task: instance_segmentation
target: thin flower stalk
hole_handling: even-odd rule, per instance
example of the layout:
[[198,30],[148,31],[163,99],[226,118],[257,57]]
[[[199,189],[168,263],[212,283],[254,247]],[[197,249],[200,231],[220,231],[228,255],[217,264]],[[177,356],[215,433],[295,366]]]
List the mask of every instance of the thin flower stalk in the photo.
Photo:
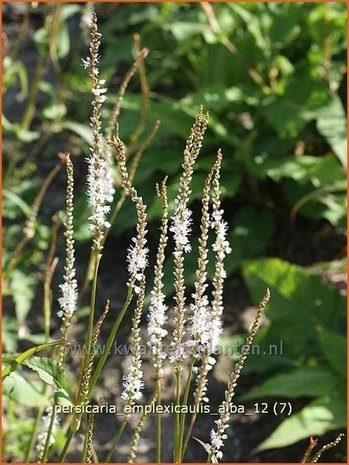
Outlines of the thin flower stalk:
[[[166,312],[168,307],[164,304],[165,298],[163,291],[163,269],[165,257],[165,251],[168,239],[168,206],[166,182],[167,178],[165,178],[160,186],[156,185],[157,195],[162,199],[162,218],[160,232],[160,237],[156,260],[154,275],[154,284],[151,296],[148,319],[148,327],[149,343],[156,372],[156,381],[157,405],[161,405],[162,377],[163,373],[162,366],[165,355],[163,352],[163,338],[168,334],[164,327],[167,320]],[[157,413],[156,426],[156,432],[157,462],[161,463],[161,413]]]
[[8,276],[15,267],[20,259],[25,248],[30,241],[34,237],[36,226],[36,221],[39,210],[44,198],[47,191],[54,179],[62,168],[64,160],[62,158],[52,169],[43,183],[31,206],[29,215],[24,225],[23,232],[24,236],[19,242],[15,249],[7,266],[4,271],[4,275]]
[[[189,236],[191,229],[191,212],[188,208],[189,197],[191,192],[190,187],[195,162],[202,146],[204,134],[206,130],[208,122],[208,115],[203,113],[203,109],[201,107],[199,113],[194,123],[184,151],[183,172],[180,181],[179,191],[175,203],[175,210],[170,229],[174,236],[175,249],[173,253],[174,257],[174,268],[175,306],[175,329],[173,333],[173,347],[180,349],[184,340],[185,332],[185,305],[186,301],[185,296],[184,271],[184,254],[191,250]],[[183,352],[179,351],[173,360],[176,372],[179,377],[183,369]]]
[[[219,172],[222,156],[219,151],[216,160],[205,181],[202,199],[201,219],[199,243],[198,249],[199,253],[198,264],[196,274],[196,280],[194,285],[195,291],[192,295],[194,301],[191,305],[192,315],[189,320],[189,329],[192,339],[192,349],[193,353],[188,375],[185,392],[182,402],[183,405],[187,405],[194,365],[197,358],[201,358],[203,353],[207,352],[207,347],[210,343],[211,333],[211,319],[210,304],[206,292],[207,286],[208,242],[210,223],[210,196],[211,186],[213,178],[219,178]],[[178,454],[181,459],[183,456],[183,438],[186,414],[182,413],[180,421]]]
[[[174,349],[174,356],[169,359],[174,364],[176,380],[176,405],[180,405],[181,389],[181,380],[183,368],[183,362],[186,355],[186,346],[184,342],[186,317],[185,313],[186,309],[184,274],[184,254],[191,251],[189,236],[191,229],[191,212],[188,207],[189,197],[191,192],[190,187],[195,162],[202,146],[204,136],[208,122],[208,114],[204,114],[201,107],[193,126],[184,150],[183,171],[180,181],[179,191],[175,203],[175,210],[170,229],[174,236],[174,277],[175,299],[175,316],[172,348]],[[175,415],[175,432],[174,436],[175,446],[175,460],[179,459],[179,445],[180,413]]]
[[[215,363],[215,359],[212,355],[215,350],[217,342],[221,333],[222,327],[223,299],[223,290],[224,280],[226,276],[224,265],[224,261],[226,254],[231,252],[230,246],[225,236],[227,227],[223,219],[220,198],[220,173],[222,158],[222,152],[219,150],[217,155],[216,168],[213,174],[212,185],[212,216],[213,220],[210,222],[216,233],[216,239],[213,248],[215,255],[215,271],[213,279],[213,288],[211,308],[206,325],[207,336],[205,338],[206,344],[203,348],[202,353],[202,357],[197,379],[196,388],[194,392],[194,404],[197,408],[202,401],[208,402],[209,400],[206,394],[207,390],[207,377],[209,372]],[[193,413],[183,447],[182,459],[186,450],[197,417],[197,413]]]
[[140,334],[140,323],[144,304],[145,292],[145,276],[143,275],[140,284],[140,289],[138,294],[136,306],[132,322],[131,337],[131,363],[127,375],[124,375],[123,384],[123,391],[120,397],[126,401],[129,407],[135,404],[134,403],[142,398],[142,390],[144,386],[143,377],[143,373],[141,369],[141,349],[140,345],[141,341]]
[[91,394],[100,376],[117,334],[118,330],[132,299],[132,289],[133,288],[129,287],[125,301],[113,325],[108,337],[105,347],[101,356],[98,361],[97,365],[91,377],[89,385],[89,395]]
[[217,159],[208,176],[205,182],[202,200],[201,227],[201,234],[199,238],[199,252],[198,265],[196,273],[195,291],[192,296],[194,301],[191,305],[192,312],[192,316],[190,320],[190,332],[196,344],[196,356],[200,356],[201,351],[207,347],[211,343],[212,335],[212,317],[209,300],[206,294],[206,290],[208,286],[207,282],[208,248],[208,239],[210,224],[210,212],[209,214],[211,184],[213,181],[215,188],[219,183],[219,173],[222,157],[221,152],[218,152]]
[[[62,324],[61,331],[63,339],[66,339],[67,331],[70,325],[72,317],[77,308],[78,286],[76,278],[75,262],[74,231],[73,223],[74,213],[74,169],[69,154],[66,154],[66,161],[67,182],[66,193],[66,217],[64,225],[65,227],[65,253],[64,282],[60,286],[61,296],[58,300],[60,308],[58,315],[62,320]],[[64,364],[64,347],[61,347],[59,355],[59,362],[62,368]]]
[[128,374],[123,376],[123,390],[121,394],[121,398],[126,401],[124,417],[120,425],[111,447],[104,462],[109,463],[115,450],[118,445],[122,435],[130,416],[131,407],[139,400],[142,398],[142,390],[144,386],[143,376],[143,372],[141,369],[140,322],[144,305],[145,291],[145,276],[143,275],[140,284],[135,311],[132,321],[131,338],[131,362],[128,370]]
[[238,379],[239,378],[250,348],[252,346],[254,338],[258,329],[262,316],[270,298],[270,292],[268,288],[266,293],[259,305],[258,310],[246,340],[246,351],[243,351],[230,376],[225,393],[225,398],[219,407],[220,417],[219,419],[215,421],[216,427],[211,430],[210,434],[211,444],[205,444],[205,448],[208,453],[208,457],[207,462],[216,462],[223,457],[223,453],[221,450],[227,437],[226,430],[229,426],[231,402],[234,397]]
[[85,439],[85,443],[84,450],[83,459],[82,463],[94,463],[93,460],[93,442],[94,420],[94,414],[93,412],[89,415],[88,420],[87,429]]
[[316,446],[318,442],[318,439],[316,438],[311,437],[309,441],[309,445],[308,445],[306,450],[301,461],[301,463],[308,463],[308,460],[313,450]]
[[132,288],[136,294],[139,293],[140,289],[139,284],[142,280],[145,268],[148,264],[148,248],[146,247],[147,221],[146,207],[141,196],[140,198],[137,191],[132,184],[126,166],[126,148],[124,144],[118,136],[111,138],[106,142],[113,147],[115,151],[115,155],[118,163],[122,185],[127,195],[129,195],[136,208],[137,215],[136,236],[132,239],[132,243],[128,250],[127,262],[128,264],[129,277],[128,286]]
[[[144,426],[144,424],[148,414],[148,410],[144,409],[136,427],[133,434],[130,447],[130,451],[128,457],[128,463],[134,463],[134,462],[136,458],[140,436]],[[150,401],[147,405],[152,409],[157,399],[157,393],[155,392],[152,397]]]
[[146,48],[141,49],[136,58],[136,59],[127,72],[120,85],[115,104],[111,114],[106,132],[106,137],[109,138],[111,137],[114,131],[117,126],[118,119],[120,114],[121,107],[124,96],[130,81],[134,75],[140,67],[148,55],[150,51]]
[[88,197],[90,206],[92,210],[92,214],[90,218],[90,228],[94,235],[94,247],[97,251],[101,251],[104,232],[105,229],[110,227],[110,223],[105,219],[110,210],[110,204],[113,200],[113,196],[115,192],[113,185],[114,181],[108,158],[105,154],[105,150],[103,136],[101,130],[101,108],[106,99],[106,94],[105,80],[100,80],[98,66],[100,41],[101,35],[98,31],[96,13],[92,12],[91,40],[89,50],[91,55],[82,61],[84,67],[88,69],[89,74],[92,84],[92,114],[90,124],[92,132],[92,145],[90,149],[90,155],[87,160],[88,164]]
[[[129,180],[131,184],[132,184],[138,168],[140,162],[145,151],[153,140],[160,127],[161,122],[157,119],[149,135],[141,145],[135,154],[132,158],[130,162],[129,170]],[[110,217],[110,221],[112,225],[113,225],[118,214],[123,205],[125,200],[127,196],[127,191],[123,190],[119,199],[114,208]]]
[[[221,318],[224,309],[223,304],[223,295],[224,281],[226,278],[226,273],[224,265],[224,261],[227,254],[231,253],[231,248],[227,238],[228,225],[223,218],[223,209],[221,208],[220,191],[220,170],[217,170],[216,175],[213,180],[213,190],[212,197],[213,209],[211,225],[215,232],[216,238],[212,248],[215,254],[215,270],[213,282],[212,308],[210,333],[211,331],[209,353],[213,353],[215,349],[222,331],[222,322]],[[221,159],[222,156],[219,150],[218,155]]]
[[[132,184],[134,178],[140,161],[145,151],[149,146],[159,129],[161,123],[158,119],[154,125],[150,133],[146,139],[139,148],[133,157],[130,163],[129,172],[129,179]],[[86,272],[85,277],[84,283],[81,290],[79,295],[78,302],[81,302],[89,284],[93,278],[93,254],[90,254],[89,261]],[[114,206],[110,215],[110,221],[111,227],[114,223],[127,197],[127,194],[125,190],[123,190],[120,197]],[[103,247],[110,231],[110,228],[105,230],[102,242]]]
[[[143,374],[141,367],[140,332],[139,326],[144,304],[146,282],[144,273],[145,269],[148,264],[148,248],[146,247],[147,221],[146,207],[142,199],[132,184],[126,166],[126,148],[124,144],[117,135],[112,138],[107,140],[108,145],[114,148],[115,154],[118,164],[122,186],[131,199],[135,206],[137,214],[136,236],[132,239],[132,243],[128,251],[127,261],[129,274],[128,287],[129,291],[134,292],[137,296],[136,307],[132,323],[131,338],[131,363],[128,374],[124,376],[122,398],[127,401],[127,406],[131,406],[142,397],[143,381]],[[120,439],[130,415],[126,414],[120,426],[111,448],[106,458],[105,463],[109,462]]]
[[340,442],[344,436],[344,434],[340,433],[335,440],[323,446],[315,455],[311,461],[311,463],[317,463],[323,453],[332,448],[337,446]]
[[[92,132],[92,145],[90,148],[90,155],[87,159],[88,167],[87,183],[88,187],[88,199],[92,212],[90,219],[90,228],[93,233],[92,261],[93,276],[90,303],[90,308],[86,340],[86,351],[82,366],[82,376],[80,382],[80,390],[77,402],[79,403],[83,400],[81,397],[82,393],[81,386],[85,387],[82,382],[90,365],[90,361],[92,345],[98,273],[105,229],[110,227],[110,223],[106,219],[114,194],[112,170],[105,152],[104,142],[101,130],[101,108],[106,99],[105,94],[107,90],[104,86],[106,81],[99,79],[99,51],[101,34],[98,31],[96,12],[92,12],[91,35],[91,39],[89,48],[90,56],[82,60],[83,66],[88,69],[89,74],[92,84],[92,115],[90,121],[90,125]],[[81,426],[79,421],[73,426],[75,431]]]
[[43,294],[44,292],[43,303],[44,327],[45,342],[49,342],[51,324],[52,302],[52,280],[59,260],[55,255],[57,244],[58,231],[60,226],[60,222],[57,215],[53,215],[53,224],[51,230],[51,243],[49,249],[45,268],[44,277],[44,285]]
[[[150,102],[149,95],[149,91],[150,91],[146,75],[145,60],[142,60],[139,67],[139,73],[141,89],[142,96],[143,102],[142,110],[140,118],[139,123],[136,129],[130,136],[130,141],[128,149],[128,153],[130,153],[137,142],[140,136],[143,132],[146,126],[149,114]],[[135,33],[133,36],[133,41],[134,47],[138,54],[141,52],[141,39],[139,34]]]
[[109,299],[107,299],[104,310],[99,318],[94,330],[91,347],[91,350],[89,356],[89,362],[85,370],[84,374],[82,378],[82,386],[81,390],[80,405],[85,405],[87,402],[91,391],[90,386],[90,380],[92,372],[95,355],[96,348],[98,343],[98,339],[100,334],[101,328],[106,317],[109,312],[110,308],[110,303]]
[[[93,388],[91,380],[96,347],[102,324],[110,309],[110,301],[107,299],[103,313],[99,318],[92,336],[91,343],[90,352],[86,354],[87,365],[83,368],[81,378],[79,385],[79,391],[75,405],[81,407],[87,404],[91,392]],[[59,461],[63,462],[74,434],[80,427],[81,420],[83,413],[75,413],[72,420],[69,430],[67,434],[65,443],[59,459]]]

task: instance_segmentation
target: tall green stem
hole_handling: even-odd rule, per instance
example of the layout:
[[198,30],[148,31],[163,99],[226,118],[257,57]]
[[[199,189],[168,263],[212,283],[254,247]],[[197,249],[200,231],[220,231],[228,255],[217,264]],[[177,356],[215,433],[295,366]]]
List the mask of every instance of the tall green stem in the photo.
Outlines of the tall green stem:
[[52,413],[46,439],[43,453],[41,457],[41,463],[45,463],[47,462],[47,458],[50,446],[50,442],[53,429],[56,415],[56,412],[55,405],[53,405]]
[[70,429],[70,430],[67,434],[66,442],[65,443],[63,449],[59,458],[58,461],[62,463],[64,460],[68,450],[70,444],[75,432],[73,429]]
[[[43,414],[44,408],[40,407],[37,409],[37,413],[35,418],[33,427],[31,433],[29,442],[25,455],[24,459],[24,463],[26,463],[30,461],[31,456],[35,443],[41,419]],[[48,389],[49,384],[45,384],[43,387],[42,392],[42,396],[46,396]]]
[[90,305],[90,309],[87,334],[86,345],[85,360],[84,358],[83,371],[88,365],[92,344],[94,324],[94,320],[96,299],[97,288],[98,272],[99,265],[101,257],[98,250],[95,249],[93,253],[93,259],[94,267],[92,287],[91,294]]
[[[103,368],[109,353],[118,331],[119,327],[126,312],[132,299],[132,285],[130,285],[128,291],[126,299],[117,319],[116,320],[110,333],[107,342],[106,347],[100,359],[99,360],[91,378],[89,386],[89,393],[92,392],[98,380]],[[63,462],[69,447],[71,441],[74,435],[77,430],[77,425],[79,425],[81,420],[82,414],[75,414],[73,418],[70,429],[68,432],[66,441],[60,457],[58,462]],[[76,404],[77,406],[80,400],[79,395]]]
[[127,310],[132,299],[132,294],[133,296],[132,290],[133,286],[131,284],[128,289],[127,297],[123,306],[113,326],[108,338],[106,345],[94,371],[91,378],[89,388],[89,392],[92,392],[100,375],[110,351],[113,344],[118,331],[120,325]]
[[124,418],[123,422],[121,424],[117,434],[114,440],[111,448],[104,462],[105,463],[109,463],[116,448],[119,442],[127,423],[127,418]]
[[38,62],[36,67],[34,76],[27,102],[22,119],[21,124],[22,129],[27,130],[30,128],[32,120],[34,116],[36,108],[36,101],[41,80],[46,66],[47,58],[46,54],[44,52],[40,54]]
[[[183,459],[183,440],[185,421],[186,415],[183,411],[180,415],[179,433],[179,437],[178,439],[179,443],[178,450],[178,460],[180,463]],[[188,376],[185,391],[184,393],[182,405],[185,406],[188,404],[188,401],[191,383],[192,374],[195,361],[195,357],[192,357],[191,363],[190,364]]]
[[[162,421],[160,410],[156,415],[156,457],[157,463],[161,463],[161,444],[162,428],[161,419]],[[157,381],[157,405],[161,406],[161,400],[162,380],[161,375],[159,375]]]
[[[180,417],[180,413],[176,411],[175,416],[175,424],[174,443],[175,447],[174,452],[174,460],[177,464],[178,463],[179,459],[179,439]],[[176,407],[180,409],[180,405],[181,383],[181,371],[178,370],[176,373]]]

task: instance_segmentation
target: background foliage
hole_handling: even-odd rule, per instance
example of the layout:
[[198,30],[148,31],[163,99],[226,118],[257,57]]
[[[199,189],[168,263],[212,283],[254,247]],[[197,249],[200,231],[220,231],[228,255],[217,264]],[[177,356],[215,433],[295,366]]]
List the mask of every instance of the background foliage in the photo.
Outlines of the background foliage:
[[[144,130],[135,147],[139,147],[158,118],[162,122],[159,133],[141,160],[134,182],[149,204],[149,217],[155,221],[160,215],[159,205],[154,199],[154,186],[165,174],[169,175],[169,194],[172,201],[178,183],[182,149],[192,121],[201,103],[210,111],[210,125],[203,152],[197,164],[192,194],[193,210],[218,146],[224,153],[222,192],[233,252],[227,263],[229,275],[228,296],[241,287],[251,301],[258,302],[267,284],[271,288],[272,297],[267,316],[268,322],[259,333],[258,341],[263,348],[282,339],[285,350],[284,356],[251,357],[246,370],[257,374],[253,388],[242,399],[273,398],[300,399],[298,410],[261,443],[260,449],[281,447],[313,435],[318,435],[345,427],[345,305],[343,289],[346,206],[346,114],[346,5],[342,3],[225,3],[206,5],[180,3],[96,5],[103,35],[102,72],[112,96],[117,92],[121,79],[133,61],[136,50],[134,34],[139,33],[142,45],[151,49],[145,65],[149,92],[145,94],[136,78],[124,97],[120,124],[121,137],[130,142],[144,112]],[[7,308],[16,310],[4,314],[4,343],[6,352],[18,351],[24,339],[38,344],[45,340],[30,318],[37,322],[46,257],[55,232],[50,216],[64,207],[64,178],[58,177],[49,189],[37,215],[33,215],[33,208],[44,179],[55,164],[57,151],[69,150],[79,171],[76,228],[76,238],[83,244],[88,238],[83,159],[88,154],[90,101],[90,86],[87,74],[81,67],[80,57],[85,56],[88,31],[81,17],[85,7],[77,4],[55,5],[46,4],[37,8],[20,5],[14,12],[9,4],[4,11],[5,22],[13,15],[22,22],[21,28],[8,26],[3,58],[4,110],[3,120],[4,148],[3,214],[5,219],[3,260]],[[127,233],[135,221],[126,204],[112,230],[114,238]],[[24,235],[29,242],[14,262],[12,253]],[[193,281],[196,259],[191,256],[187,282]],[[114,101],[111,96],[106,103],[105,117],[109,114]],[[34,390],[29,403],[30,407],[40,401]],[[18,386],[18,400],[24,393]]]

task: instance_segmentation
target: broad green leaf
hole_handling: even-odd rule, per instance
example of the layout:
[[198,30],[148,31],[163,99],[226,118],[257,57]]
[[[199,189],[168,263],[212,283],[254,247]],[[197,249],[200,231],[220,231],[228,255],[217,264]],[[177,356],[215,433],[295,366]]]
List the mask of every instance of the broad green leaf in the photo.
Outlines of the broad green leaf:
[[[345,317],[345,300],[336,289],[330,287],[322,281],[320,277],[312,275],[300,267],[277,258],[246,261],[243,266],[243,274],[247,285],[254,301],[258,302],[266,287],[270,287],[271,297],[266,314],[272,323],[271,329],[276,337],[282,338],[285,344],[301,353],[304,347],[308,346],[314,337],[317,327],[321,327],[335,330]],[[297,339],[297,345],[293,344]]]
[[344,109],[339,97],[337,95],[333,95],[331,100],[328,105],[323,107],[317,111],[317,127],[320,133],[323,135],[330,145],[345,169],[347,165],[347,141],[346,118]]
[[269,437],[258,446],[257,450],[263,450],[284,447],[306,438],[313,436],[320,436],[329,431],[346,427],[346,406],[345,399],[331,399],[327,397],[314,400],[300,411],[291,415],[290,417],[283,421]]
[[46,383],[52,386],[62,387],[64,380],[64,376],[63,371],[56,361],[45,357],[32,357],[32,358],[25,360],[23,364],[37,373],[40,378]]
[[343,180],[346,177],[343,169],[334,155],[328,155],[320,157],[304,155],[300,157],[290,156],[279,158],[270,157],[262,163],[251,165],[256,176],[263,178],[266,176],[278,182],[284,178],[290,178],[296,181],[300,184],[305,184],[311,182],[315,187],[322,186],[325,184]]
[[[274,231],[274,217],[270,211],[258,209],[252,206],[248,206],[240,209],[236,214],[234,218],[232,232],[227,236],[233,252],[225,258],[226,268],[229,273],[233,271],[236,267],[240,265],[241,260],[253,256],[264,248],[272,236]],[[255,233],[258,228],[258,234]]]
[[329,363],[337,373],[339,373],[346,380],[347,372],[346,368],[347,350],[347,342],[345,337],[339,334],[329,331],[324,328],[319,328],[319,337],[321,346],[324,353]]
[[317,397],[324,396],[331,393],[338,385],[339,379],[332,370],[326,367],[301,367],[289,373],[284,373],[273,376],[267,380],[258,387],[241,396],[242,400],[260,398],[269,396],[273,396],[289,398],[295,398],[304,396]]
[[301,32],[301,27],[299,23],[299,16],[301,8],[298,3],[286,3],[278,5],[279,8],[274,8],[274,5],[270,5],[270,9],[272,13],[272,22],[269,34],[270,40],[274,47],[283,48],[295,39]]
[[35,292],[35,288],[37,283],[35,279],[31,276],[23,272],[16,268],[11,274],[11,291],[12,291],[16,314],[19,327],[24,324],[28,313],[31,307]]
[[339,226],[346,220],[346,179],[341,180],[335,180],[330,184],[324,184],[319,188],[311,191],[297,200],[292,207],[291,217],[295,218],[296,214],[301,210],[303,214],[306,214],[312,217],[325,218],[332,224],[335,226]]
[[206,41],[212,43],[215,39],[215,35],[209,25],[205,24],[193,23],[187,22],[175,22],[164,24],[163,29],[171,32],[175,37],[178,41],[189,39],[200,34],[204,35]]
[[8,376],[14,371],[18,368],[18,366],[22,364],[38,352],[48,348],[54,347],[58,345],[61,345],[66,342],[63,340],[55,341],[34,346],[19,354],[16,354],[13,358],[9,363],[9,365],[4,368],[2,372],[2,377],[3,379]]
[[21,373],[17,372],[12,372],[9,376],[4,379],[2,384],[3,390],[3,394],[21,405],[32,407],[43,407],[47,406],[49,400],[47,396],[42,393],[42,383],[31,382],[24,378]]
[[[306,125],[310,121],[316,119],[319,109],[325,107],[331,100],[331,95],[327,87],[319,83],[313,78],[309,76],[308,70],[304,67],[304,69],[296,70],[291,79],[287,80],[287,84],[283,95],[272,95],[265,97],[259,110],[261,115],[266,118],[268,123],[283,137],[297,137],[299,133]],[[298,84],[302,81],[302,85]]]

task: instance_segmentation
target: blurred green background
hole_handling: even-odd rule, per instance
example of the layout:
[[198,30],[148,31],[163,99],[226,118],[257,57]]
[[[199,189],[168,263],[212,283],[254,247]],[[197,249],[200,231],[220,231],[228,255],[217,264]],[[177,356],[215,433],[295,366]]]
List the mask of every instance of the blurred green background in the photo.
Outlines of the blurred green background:
[[[259,435],[260,450],[284,447],[301,440],[300,455],[309,436],[328,434],[326,438],[333,440],[336,430],[344,429],[346,416],[345,243],[346,205],[346,3],[254,3],[205,4],[174,3],[96,4],[102,38],[100,70],[110,92],[103,114],[108,118],[122,78],[134,61],[139,43],[151,50],[145,61],[146,92],[137,75],[133,78],[124,98],[120,120],[120,136],[136,151],[147,137],[157,119],[161,120],[160,130],[142,158],[134,181],[149,206],[149,219],[157,221],[160,214],[159,204],[154,198],[154,185],[168,173],[170,201],[174,198],[178,184],[184,143],[200,104],[210,111],[210,124],[193,180],[192,208],[198,215],[203,182],[219,147],[223,151],[222,196],[233,252],[227,259],[227,303],[232,318],[239,319],[238,311],[258,302],[266,286],[271,288],[272,298],[267,313],[267,321],[258,334],[258,342],[265,350],[276,341],[284,341],[284,356],[250,356],[246,368],[248,392],[243,393],[241,400],[293,399],[297,411],[288,418],[281,416],[272,434],[267,437]],[[84,158],[88,154],[90,102],[90,81],[79,59],[88,55],[87,6],[82,4],[4,4],[3,98],[3,211],[4,221],[3,252],[5,288],[4,337],[5,352],[16,351],[23,339],[37,343],[43,339],[37,305],[40,298],[47,254],[55,232],[51,216],[64,208],[64,169],[52,182],[35,216],[32,207],[47,175],[57,162],[57,152],[66,150],[72,154],[77,179],[76,236],[79,246],[86,249],[89,238],[84,180],[86,172]],[[122,250],[136,220],[127,201],[113,228],[109,243]],[[195,251],[187,265],[187,284],[193,284],[196,262]],[[245,330],[239,321],[236,325],[238,334],[224,337],[223,344],[234,344]],[[344,445],[332,453],[332,461],[344,461]],[[13,260],[13,254],[24,235],[29,239]],[[166,289],[171,294],[170,266],[168,262]],[[156,221],[149,230],[156,241]],[[139,138],[135,139],[135,128],[141,129]]]

